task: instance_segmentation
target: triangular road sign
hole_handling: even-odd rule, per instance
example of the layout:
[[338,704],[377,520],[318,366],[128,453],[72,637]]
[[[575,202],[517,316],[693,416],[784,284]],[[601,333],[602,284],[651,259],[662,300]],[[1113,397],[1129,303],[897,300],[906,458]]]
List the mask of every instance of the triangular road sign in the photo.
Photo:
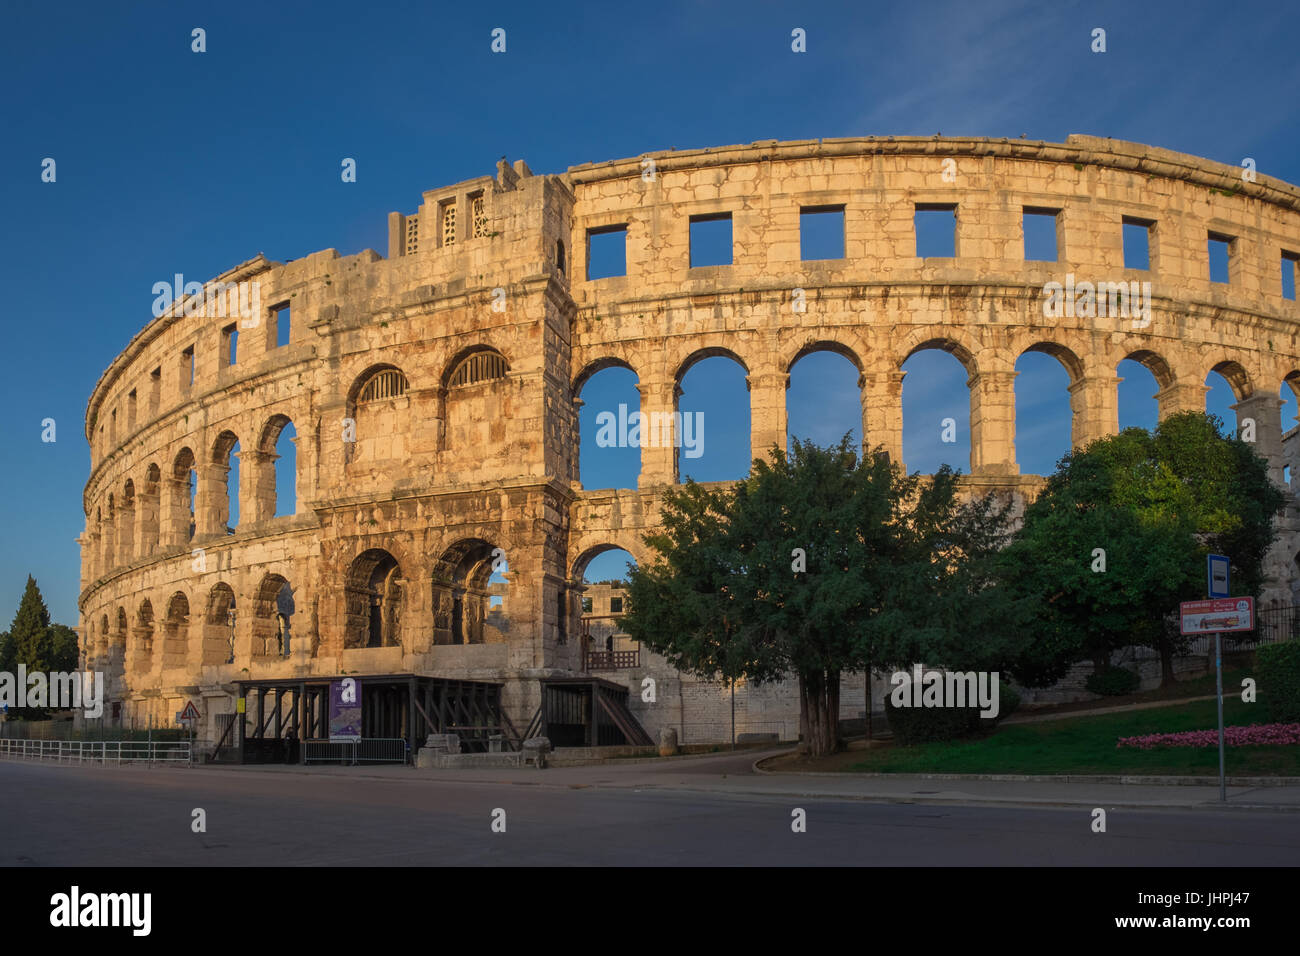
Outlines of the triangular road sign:
[[186,705],[180,715],[180,720],[188,720],[197,719],[201,716],[192,701],[187,701]]

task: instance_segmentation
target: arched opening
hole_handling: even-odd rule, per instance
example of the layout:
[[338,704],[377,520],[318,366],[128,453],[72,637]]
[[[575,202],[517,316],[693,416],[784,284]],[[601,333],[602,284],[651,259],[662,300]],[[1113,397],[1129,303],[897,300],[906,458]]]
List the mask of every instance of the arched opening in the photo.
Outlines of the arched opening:
[[641,466],[640,428],[635,436],[631,429],[641,421],[638,375],[629,368],[621,365],[608,365],[594,372],[580,384],[578,413],[580,442],[578,467],[580,483],[584,489],[636,489]]
[[277,574],[269,573],[264,575],[258,587],[253,604],[253,656],[257,661],[287,657],[291,654],[291,624],[295,608],[292,589],[287,579]]
[[224,480],[225,492],[216,502],[216,534],[233,534],[238,526],[240,518],[239,506],[240,470],[240,443],[238,438],[232,431],[223,431],[218,437],[214,445],[211,466],[216,472],[214,477],[218,480]]
[[451,645],[507,642],[509,636],[510,588],[509,570],[504,550],[481,539],[466,539],[447,549],[435,563],[432,578],[432,595],[434,614],[434,645]]
[[172,468],[172,491],[168,508],[169,522],[169,544],[181,545],[193,539],[196,532],[195,516],[197,489],[197,478],[195,456],[188,447],[182,449],[174,460]]
[[116,512],[114,495],[110,493],[107,497],[104,513],[104,518],[101,529],[102,567],[104,572],[110,571],[117,566],[116,532]]
[[662,427],[657,434],[640,436],[643,443],[671,440],[675,445],[679,481],[732,481],[748,477],[751,465],[751,413],[747,382],[748,370],[736,355],[719,350],[699,353],[683,364],[678,376],[678,398],[672,424],[674,435],[670,439]]
[[169,600],[163,627],[164,638],[163,643],[162,668],[166,669],[185,666],[188,648],[189,619],[189,602],[184,592],[176,591]]
[[131,563],[135,556],[134,547],[136,504],[136,492],[133,480],[129,479],[124,484],[117,528],[119,564],[124,565]]
[[141,556],[153,554],[158,549],[160,530],[160,510],[161,474],[159,466],[151,462],[147,467],[144,485],[138,497],[138,516]]
[[1242,399],[1250,395],[1253,390],[1244,369],[1236,362],[1220,362],[1207,375],[1204,383],[1208,389],[1205,398],[1205,409],[1209,414],[1217,416],[1223,423],[1221,433],[1228,437],[1236,437],[1238,424],[1236,411],[1232,406]]
[[968,369],[949,344],[936,342],[923,344],[911,353],[901,366],[905,376],[902,386],[903,459],[909,471],[933,474],[944,464],[964,472],[969,471],[971,462],[971,401]]
[[1020,355],[1015,364],[1015,458],[1022,474],[1050,475],[1055,472],[1058,460],[1071,451],[1072,443],[1073,415],[1069,391],[1072,379],[1065,354],[1044,346],[1035,346]]
[[234,662],[235,656],[236,599],[233,589],[225,582],[219,582],[210,589],[205,616],[202,653],[202,665],[212,666]]
[[409,429],[410,403],[408,379],[400,369],[390,365],[376,365],[357,378],[349,392],[346,417],[353,426],[343,428],[345,462],[358,461],[382,461],[405,458],[407,452],[406,439]]
[[1118,423],[1120,429],[1135,427],[1153,431],[1159,421],[1159,401],[1156,394],[1163,387],[1150,360],[1144,361],[1135,354],[1123,360],[1117,365],[1116,374],[1121,380],[1117,385]]
[[580,638],[585,671],[615,670],[641,666],[640,645],[624,632],[618,623],[618,618],[628,610],[626,584],[629,570],[637,565],[634,557],[627,551],[614,545],[603,545],[586,552],[575,565],[574,578],[580,580],[581,622]]
[[400,633],[403,583],[400,566],[392,555],[381,549],[369,549],[356,558],[349,569],[345,586],[346,617],[344,647],[351,648],[401,646]]
[[133,655],[132,670],[139,673],[145,673],[151,670],[153,665],[154,615],[151,603],[147,598],[141,601],[137,609],[134,637],[135,651]]
[[862,445],[862,399],[860,386],[861,372],[854,360],[832,345],[818,345],[804,351],[791,365],[789,386],[787,392],[787,451],[794,440],[810,440],[822,447],[836,444],[849,432],[855,452]]
[[287,416],[277,415],[270,419],[263,428],[258,447],[258,475],[256,489],[257,507],[259,518],[280,517],[294,515],[297,509],[297,485],[296,428]]

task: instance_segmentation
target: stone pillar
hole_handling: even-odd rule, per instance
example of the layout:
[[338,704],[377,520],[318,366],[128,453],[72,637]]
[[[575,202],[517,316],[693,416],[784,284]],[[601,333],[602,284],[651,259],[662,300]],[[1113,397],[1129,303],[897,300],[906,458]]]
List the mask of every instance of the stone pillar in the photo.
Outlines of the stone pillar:
[[100,574],[106,574],[116,566],[116,545],[115,526],[116,516],[110,512],[101,522],[101,559]]
[[1174,414],[1185,411],[1205,412],[1206,408],[1205,396],[1208,389],[1203,383],[1189,382],[1175,382],[1157,392],[1156,397],[1158,404],[1158,418],[1162,420]]
[[750,459],[758,458],[769,461],[771,448],[774,444],[784,455],[788,447],[788,419],[786,396],[790,381],[789,373],[768,371],[747,375],[746,383],[750,396],[751,429],[750,448]]
[[[662,441],[667,436],[655,428],[657,441],[654,445],[643,441],[641,452],[641,468],[637,483],[639,489],[659,485],[674,484],[678,481],[675,432],[673,442]],[[672,420],[681,391],[674,381],[652,383],[640,383],[636,386],[641,396],[640,406],[643,437],[650,424],[655,421]]]
[[1102,374],[1084,375],[1069,387],[1072,416],[1071,440],[1073,448],[1082,448],[1090,442],[1119,432],[1118,415],[1118,385],[1121,379],[1114,374]]
[[135,553],[141,556],[151,555],[159,545],[159,503],[158,483],[148,484],[137,496],[138,519],[136,523],[136,544]]
[[971,413],[971,474],[998,475],[1016,475],[1020,472],[1015,457],[1015,406],[1014,379],[1017,374],[1014,370],[991,370],[977,372],[969,378]]
[[1268,461],[1268,475],[1275,485],[1284,489],[1283,476],[1283,460],[1281,418],[1280,414],[1282,403],[1279,396],[1261,392],[1257,392],[1231,406],[1237,415],[1238,433],[1244,440],[1252,438],[1252,429],[1247,420],[1253,421],[1253,437],[1254,451]]
[[271,519],[276,513],[277,495],[275,465],[280,456],[270,452],[239,452],[241,481],[241,503],[240,512],[241,524],[245,521],[256,523]]
[[195,539],[219,535],[224,537],[229,517],[228,480],[229,465],[213,463],[205,466],[199,473],[195,501]]
[[188,473],[185,479],[167,477],[162,480],[163,493],[162,497],[164,505],[161,526],[161,547],[165,549],[181,547],[187,544],[190,539],[189,527],[190,523],[189,490]]
[[118,510],[117,526],[118,564],[127,565],[134,559],[136,552],[134,547],[136,534],[135,510],[134,503],[127,504],[125,500]]
[[572,427],[569,439],[569,447],[571,451],[569,465],[571,481],[581,486],[581,419],[581,409],[585,403],[579,396],[575,395],[571,397],[572,407],[571,421]]
[[902,448],[903,421],[902,416],[902,385],[906,372],[896,369],[882,369],[864,373],[859,379],[860,398],[862,410],[862,429],[864,454],[877,445],[883,446],[895,464],[903,465]]

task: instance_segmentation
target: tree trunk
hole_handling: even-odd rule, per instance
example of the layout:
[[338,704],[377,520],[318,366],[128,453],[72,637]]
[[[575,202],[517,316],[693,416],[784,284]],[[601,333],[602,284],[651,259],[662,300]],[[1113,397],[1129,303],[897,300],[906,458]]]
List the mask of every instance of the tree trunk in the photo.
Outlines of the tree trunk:
[[1162,675],[1161,688],[1174,686],[1176,682],[1173,667],[1173,655],[1171,641],[1162,638],[1159,642],[1159,650],[1161,661],[1161,669]]
[[813,757],[821,757],[834,753],[838,748],[838,722],[840,687],[838,671],[814,671],[799,675],[801,714],[801,724],[805,730],[800,752]]

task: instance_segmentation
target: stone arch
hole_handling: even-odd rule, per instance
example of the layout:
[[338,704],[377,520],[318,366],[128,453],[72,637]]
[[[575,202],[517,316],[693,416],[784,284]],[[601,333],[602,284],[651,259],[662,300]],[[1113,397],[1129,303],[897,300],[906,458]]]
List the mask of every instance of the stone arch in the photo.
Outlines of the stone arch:
[[[282,412],[269,417],[260,430],[257,445],[251,463],[253,521],[262,521],[280,515],[279,501],[280,491],[277,473],[277,463],[282,457],[280,445],[281,439],[287,429],[294,434],[287,440],[291,443],[296,439],[296,430],[290,417]],[[293,467],[291,471],[293,477],[289,507],[285,509],[285,514],[291,515],[297,512],[297,451],[295,445],[289,443],[285,450]]]
[[[780,377],[759,380],[760,386],[766,384],[767,404],[778,407],[781,413],[780,429],[786,433],[784,445],[787,450],[792,437],[804,439],[812,438],[822,445],[838,441],[846,431],[856,432],[859,446],[864,432],[866,406],[864,392],[865,366],[858,352],[843,342],[819,338],[809,341],[796,351],[782,367],[784,380]],[[857,374],[850,378],[854,396],[851,406],[839,387],[827,388],[831,384],[838,386],[839,377],[846,374],[844,362]],[[816,404],[816,414],[810,422],[804,417],[810,405],[803,397],[806,389],[827,389]],[[824,360],[810,373],[806,365],[801,373],[795,370],[803,360],[826,355],[837,356],[842,362]]]
[[640,566],[641,559],[637,552],[624,544],[606,540],[586,547],[572,564],[570,593],[573,597],[572,615],[580,623],[577,629],[583,658],[590,669],[603,669],[613,666],[612,654],[616,651],[630,651],[638,646],[619,629],[613,617],[626,612],[626,594],[619,588],[587,580],[588,571],[593,560],[601,555],[617,551],[625,553],[635,565]]
[[503,379],[509,374],[511,363],[501,351],[490,345],[482,343],[463,348],[456,352],[445,366],[440,379],[443,388],[448,389],[485,384]]
[[[1035,337],[1019,349],[1014,366],[1017,378],[1014,384],[1015,408],[1013,460],[1021,473],[1049,474],[1055,470],[1055,463],[1072,449],[1103,433],[1114,433],[1114,425],[1104,419],[1109,406],[1110,395],[1090,394],[1083,361],[1071,348],[1057,341]],[[1026,405],[1037,406],[1029,419],[1037,434],[1029,433],[1022,413]],[[1027,360],[1027,356],[1047,356],[1055,362]],[[1089,409],[1090,399],[1106,405],[1105,409]],[[1064,374],[1064,388],[1058,386],[1062,370]]]
[[[896,354],[902,357],[892,371],[899,376],[899,413],[900,451],[909,468],[933,471],[939,463],[961,467],[962,446],[969,444],[969,453],[965,455],[970,471],[975,471],[986,459],[999,462],[1003,470],[1015,472],[1013,443],[1014,417],[1013,364],[1004,369],[982,370],[972,350],[974,343],[960,330],[922,328],[915,331],[904,341]],[[934,388],[932,378],[921,380],[902,367],[909,361],[926,351],[946,353],[956,360],[961,371],[934,369],[936,373],[945,376],[954,375],[954,393],[964,385],[966,392],[965,408],[954,398],[937,410],[943,413],[939,419],[919,425],[917,416],[908,414],[908,405],[916,402],[915,391],[918,387]]]
[[445,549],[432,566],[432,603],[434,619],[434,645],[504,643],[508,629],[508,595],[502,592],[503,606],[497,621],[489,621],[491,600],[494,595],[490,580],[499,561],[504,567],[503,575],[509,573],[504,561],[505,550],[482,538],[464,538]]
[[484,461],[499,457],[506,452],[507,424],[513,417],[516,391],[509,379],[511,365],[507,357],[497,349],[485,344],[476,344],[459,350],[446,365],[440,378],[441,386],[438,393],[442,423],[440,450],[472,448],[479,459]]
[[345,580],[345,623],[344,648],[401,646],[400,632],[404,585],[398,560],[388,550],[373,548],[364,551],[351,562]]
[[590,379],[601,372],[611,368],[621,368],[631,372],[640,379],[640,375],[630,361],[624,358],[607,355],[587,362],[573,379],[570,388],[572,397],[577,398]]
[[184,592],[178,590],[172,594],[168,603],[163,628],[162,668],[166,669],[185,666],[188,650],[189,622],[190,611],[188,599]]
[[196,531],[197,485],[197,460],[192,450],[187,446],[181,448],[173,459],[170,473],[169,492],[165,506],[165,521],[163,528],[165,543],[170,546],[181,546],[193,539]]
[[212,666],[234,662],[234,614],[236,610],[236,595],[229,584],[219,581],[210,589],[203,622],[201,665]]
[[151,670],[153,665],[154,635],[154,614],[151,602],[148,598],[143,598],[137,607],[133,637],[134,650],[132,654],[131,670],[138,673],[145,673]]
[[[752,366],[735,351],[722,345],[710,345],[693,349],[677,366],[674,374],[673,403],[670,415],[661,421],[654,418],[642,424],[642,448],[663,448],[673,455],[673,471],[679,481],[685,473],[698,480],[734,480],[748,475],[753,455],[759,450],[753,447],[756,437],[765,453],[770,441],[781,446],[786,438],[777,432],[784,427],[784,373],[778,386],[765,377],[755,377]],[[743,408],[749,420],[745,427],[733,419],[729,431],[714,430],[706,448],[702,440],[701,426],[709,413],[707,406],[719,402],[716,378],[705,395],[705,407],[693,410],[689,407],[700,399],[687,388],[687,382],[700,364],[714,359],[723,359],[743,373],[744,398],[735,402],[736,408]],[[780,390],[779,406],[772,394]],[[756,407],[756,394],[761,398],[761,407]]]
[[687,374],[696,364],[709,358],[721,357],[730,359],[739,365],[748,376],[751,371],[751,367],[735,350],[723,345],[709,345],[695,349],[677,362],[674,374],[674,382],[679,391]]
[[830,352],[841,356],[850,361],[860,374],[866,372],[866,367],[857,349],[841,341],[819,337],[800,346],[782,362],[781,369],[788,374],[801,359],[818,352]]
[[106,499],[103,513],[104,517],[101,529],[102,569],[107,573],[118,566],[117,535],[117,514],[114,494],[110,491]]
[[292,594],[293,590],[286,578],[279,574],[270,572],[264,574],[256,590],[252,608],[253,660],[270,660],[289,656],[290,650],[291,625],[294,609]]
[[1232,359],[1226,359],[1218,362],[1210,367],[1209,372],[1218,373],[1227,381],[1232,390],[1234,397],[1239,401],[1250,397],[1255,392],[1255,386],[1251,375],[1241,363]]
[[[615,420],[632,421],[641,419],[640,378],[629,363],[621,359],[607,357],[588,364],[574,380],[572,398],[574,409],[573,473],[580,485],[587,488],[635,489],[641,469],[641,449],[623,441],[626,436],[610,433],[610,415]],[[598,405],[589,404],[587,388],[604,373],[611,373],[597,389],[608,402]],[[589,467],[584,476],[583,464],[598,462],[602,479],[594,479],[593,469]],[[626,405],[626,416],[619,416],[618,405]],[[633,383],[620,382],[628,375],[632,375]]]
[[137,499],[134,481],[128,477],[123,486],[117,529],[118,549],[118,564],[125,565],[131,563],[135,556],[135,544]]
[[[404,458],[407,454],[406,437],[410,427],[412,398],[409,378],[401,368],[390,363],[378,363],[369,366],[354,379],[346,398],[346,417],[351,423],[350,435],[345,423],[343,447],[345,464],[354,461],[362,462],[385,461]],[[444,419],[440,406],[433,415],[439,423]]]
[[976,357],[984,352],[980,344],[965,330],[946,326],[941,328],[927,327],[916,330],[903,339],[896,351],[898,358],[894,368],[901,370],[906,361],[919,352],[927,350],[936,350],[946,352],[954,356],[972,378],[981,371],[981,364]]
[[209,474],[207,479],[209,490],[207,497],[212,523],[209,532],[221,535],[233,533],[241,518],[239,511],[241,476],[239,466],[240,452],[235,449],[241,448],[239,437],[231,429],[223,429],[212,444],[210,459],[207,466]]
[[1131,360],[1137,362],[1147,368],[1153,375],[1160,389],[1168,388],[1175,383],[1176,377],[1171,367],[1164,357],[1153,351],[1146,349],[1135,349],[1124,354],[1121,360]]
[[160,538],[160,516],[161,470],[156,463],[151,462],[147,465],[144,482],[138,494],[138,515],[137,520],[139,531],[138,537],[141,556],[151,555],[158,549]]

